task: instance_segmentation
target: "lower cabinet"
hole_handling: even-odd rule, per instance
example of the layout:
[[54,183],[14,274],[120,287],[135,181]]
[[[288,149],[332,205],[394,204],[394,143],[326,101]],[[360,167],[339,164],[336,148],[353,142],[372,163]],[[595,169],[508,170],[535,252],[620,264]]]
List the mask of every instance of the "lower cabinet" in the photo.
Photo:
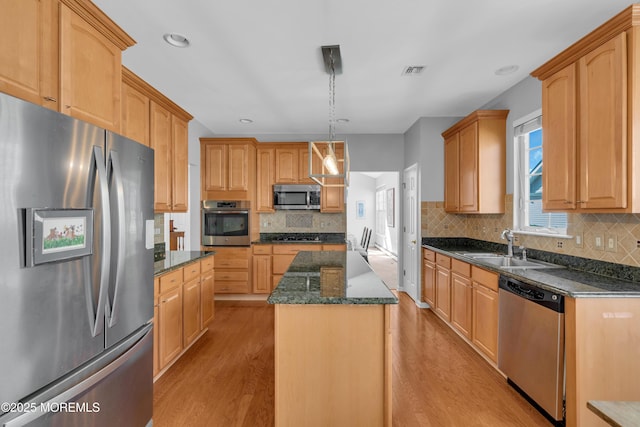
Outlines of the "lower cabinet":
[[250,266],[251,248],[245,247],[215,247],[214,266],[215,288],[215,293],[238,294],[246,294],[250,292]]
[[272,279],[272,245],[254,245],[252,249],[253,256],[252,259],[252,287],[253,293],[262,294],[271,293],[273,288]]
[[173,363],[181,354],[201,336],[207,325],[214,317],[214,295],[213,256],[191,263],[182,268],[163,274],[154,280],[154,364],[153,370],[154,378]]
[[497,363],[498,331],[498,314],[499,310],[498,297],[498,274],[490,272],[472,265],[473,295],[473,327],[472,342],[487,356],[493,361]]
[[422,301],[429,303],[436,314],[470,343],[476,350],[484,355],[493,362],[497,362],[498,330],[498,314],[499,310],[498,297],[498,274],[467,263],[427,249],[423,249],[422,280]]

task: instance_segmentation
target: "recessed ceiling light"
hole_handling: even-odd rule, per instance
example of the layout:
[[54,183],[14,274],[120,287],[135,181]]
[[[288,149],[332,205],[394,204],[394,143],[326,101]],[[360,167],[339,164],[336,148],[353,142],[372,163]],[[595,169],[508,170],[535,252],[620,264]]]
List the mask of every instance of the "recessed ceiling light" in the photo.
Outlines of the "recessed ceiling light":
[[164,40],[169,44],[175,47],[177,47],[184,48],[189,46],[190,44],[189,40],[184,36],[180,34],[174,33],[168,33],[163,35]]
[[239,122],[243,124],[248,124],[253,123],[253,120],[251,119],[246,118],[242,118],[238,120],[240,121]]
[[516,65],[509,65],[500,68],[495,71],[495,74],[500,76],[507,75],[511,74],[517,71],[520,68]]
[[338,123],[348,123],[350,120],[346,118],[340,118],[335,121]]

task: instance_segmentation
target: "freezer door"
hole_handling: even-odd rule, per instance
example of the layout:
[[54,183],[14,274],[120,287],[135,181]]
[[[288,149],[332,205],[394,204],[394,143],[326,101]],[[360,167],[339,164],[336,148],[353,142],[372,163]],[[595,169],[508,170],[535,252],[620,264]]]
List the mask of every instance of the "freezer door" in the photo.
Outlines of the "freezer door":
[[111,210],[111,267],[107,316],[106,345],[109,347],[126,337],[153,318],[153,247],[148,248],[145,244],[145,227],[148,222],[153,220],[153,178],[154,152],[149,148],[119,135],[107,132],[107,173],[109,177],[110,204]]
[[32,399],[16,407],[22,411],[0,417],[0,426],[6,427],[28,426],[32,427],[71,426],[84,426],[107,427],[115,426],[132,427],[151,426],[153,408],[152,354],[153,340],[151,324],[130,338],[107,352],[75,375],[49,389],[43,391]]
[[[104,348],[104,315],[99,320],[98,288],[102,265],[99,259],[102,242],[100,204],[103,195],[96,179],[88,186],[91,176],[96,173],[94,147],[104,147],[104,130],[9,96],[0,94],[0,243],[0,338],[0,364],[3,368],[0,383],[0,402],[15,402],[49,383],[99,354]],[[25,266],[25,211],[29,208],[87,208],[93,206],[94,214],[94,243],[93,254],[86,257],[41,264],[31,267]],[[88,199],[93,194],[97,197],[97,205]]]

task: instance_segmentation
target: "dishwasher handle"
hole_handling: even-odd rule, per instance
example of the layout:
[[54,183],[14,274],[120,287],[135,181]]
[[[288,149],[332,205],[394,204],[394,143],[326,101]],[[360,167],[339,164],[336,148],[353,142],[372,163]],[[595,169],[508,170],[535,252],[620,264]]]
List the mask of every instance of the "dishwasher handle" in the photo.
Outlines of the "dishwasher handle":
[[559,313],[564,313],[564,296],[538,287],[537,286],[522,282],[512,278],[504,276],[500,276],[499,281],[499,288],[504,291],[514,294]]

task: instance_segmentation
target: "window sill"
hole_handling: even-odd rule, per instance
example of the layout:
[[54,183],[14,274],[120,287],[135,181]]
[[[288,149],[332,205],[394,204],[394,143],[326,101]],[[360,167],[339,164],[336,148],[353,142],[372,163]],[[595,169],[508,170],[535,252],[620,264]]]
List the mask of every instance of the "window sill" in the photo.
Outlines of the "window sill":
[[512,230],[512,234],[530,235],[544,237],[564,239],[571,239],[574,237],[573,236],[565,234],[545,233],[546,232],[536,231],[516,230]]

